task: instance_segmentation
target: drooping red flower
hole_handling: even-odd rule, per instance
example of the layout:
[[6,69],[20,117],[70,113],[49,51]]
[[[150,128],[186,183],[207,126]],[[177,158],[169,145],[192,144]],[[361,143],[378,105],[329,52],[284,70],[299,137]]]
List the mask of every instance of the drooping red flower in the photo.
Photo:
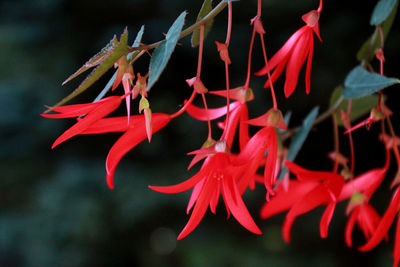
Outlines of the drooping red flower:
[[208,155],[198,173],[189,179],[179,184],[171,186],[148,186],[153,190],[164,193],[179,193],[194,188],[188,205],[187,212],[194,206],[190,219],[178,237],[178,240],[185,237],[197,227],[209,206],[213,214],[215,212],[219,197],[221,193],[229,216],[231,212],[238,222],[248,230],[256,234],[261,234],[260,230],[253,220],[244,203],[237,187],[236,180],[239,168],[232,165],[230,156],[227,152],[226,141],[218,141],[213,147],[214,153],[210,155],[210,149],[201,149],[195,153],[204,153]]
[[[118,96],[112,96],[103,99],[97,102],[84,104],[69,105],[56,108],[52,109],[60,114],[40,114],[44,117],[49,118],[65,118],[78,117],[78,121],[71,127],[67,130],[53,143],[52,148],[76,135],[80,134],[92,125],[115,110],[121,104],[122,97]],[[83,119],[79,117],[84,116]]]
[[326,204],[327,206],[320,222],[320,234],[324,239],[327,235],[328,227],[344,183],[344,179],[342,175],[330,172],[318,171],[309,171],[291,162],[287,161],[285,163],[291,173],[296,175],[298,181],[291,181],[288,189],[286,193],[282,185],[278,187],[276,196],[269,202],[265,203],[261,211],[261,217],[264,219],[268,218],[277,213],[289,209],[289,211],[286,216],[282,231],[283,231],[283,237],[286,242],[290,242],[290,229],[296,217],[310,211],[318,206]]
[[377,226],[380,221],[380,216],[372,206],[364,200],[361,200],[362,202],[354,207],[346,225],[345,232],[345,241],[347,246],[350,247],[352,246],[352,241],[351,234],[352,236],[352,231],[356,223],[363,233],[366,240],[368,240],[376,230]]
[[[322,0],[320,0],[320,4],[318,10],[313,10],[302,16],[302,20],[307,24],[295,32],[288,40],[279,51],[274,54],[266,66],[255,74],[258,75],[266,75],[269,71],[273,71],[271,78],[272,83],[276,81],[286,66],[286,78],[284,88],[284,92],[286,97],[290,96],[296,88],[299,74],[299,72],[308,56],[307,63],[305,80],[306,88],[306,93],[309,94],[310,88],[311,67],[314,47],[314,43],[313,32],[322,41],[319,34],[319,26],[318,22],[320,14],[322,10]],[[267,88],[271,85],[268,79],[264,87]]]

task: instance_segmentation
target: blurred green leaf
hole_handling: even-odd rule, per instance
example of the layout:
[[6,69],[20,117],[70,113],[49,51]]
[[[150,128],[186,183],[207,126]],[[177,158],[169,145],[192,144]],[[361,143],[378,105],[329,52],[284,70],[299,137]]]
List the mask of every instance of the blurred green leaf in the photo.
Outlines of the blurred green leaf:
[[[121,35],[120,40],[121,41],[117,41],[115,36],[107,47],[107,51],[104,56],[100,59],[91,63],[98,62],[99,66],[95,68],[77,88],[73,92],[53,106],[52,108],[62,105],[75,97],[87,89],[104,74],[107,70],[111,68],[118,59],[122,56],[127,53],[128,49],[127,40],[128,42],[128,31],[126,27],[124,31]],[[70,79],[69,77],[67,81]],[[71,75],[74,76],[75,74]],[[51,109],[47,110],[50,111]]]
[[[293,161],[297,155],[304,143],[309,133],[318,114],[319,107],[314,107],[304,120],[302,125],[299,131],[293,136],[288,152],[286,160]],[[277,185],[278,185],[283,178],[286,172],[287,172],[287,168],[283,167],[278,180]]]
[[[375,50],[380,46],[380,39],[379,32],[376,28],[372,36],[370,36],[366,42],[362,45],[357,54],[357,58],[360,62],[364,61],[364,60],[368,62],[372,60],[373,59],[375,54]],[[398,2],[396,5],[389,16],[382,24],[382,28],[384,36],[385,40],[391,28],[393,23],[396,16]]]
[[369,72],[360,66],[357,66],[348,74],[345,80],[343,91],[343,96],[348,99],[360,98],[365,96],[370,95],[380,90],[390,86],[394,84],[400,83],[400,80],[396,78],[390,78],[374,73]]
[[147,90],[148,92],[158,79],[167,64],[174,49],[176,45],[183,27],[186,14],[186,10],[180,14],[180,15],[175,21],[168,31],[165,40],[160,43],[154,51],[150,63],[149,74],[149,78],[147,86]]
[[[196,23],[197,22],[204,18],[212,9],[212,0],[204,0],[204,1],[197,17]],[[200,40],[200,29],[197,29],[193,32],[191,40],[192,47],[196,47],[199,44]],[[212,26],[213,20],[209,20],[205,25],[204,30],[204,38],[206,37],[210,30]]]
[[[350,121],[352,122],[365,115],[369,113],[371,109],[377,105],[379,97],[376,95],[370,95],[357,99],[352,100],[352,111],[350,117]],[[342,94],[342,86],[338,86],[333,92],[331,96],[330,104],[331,108],[336,102]],[[340,110],[347,110],[348,100],[344,100],[338,107],[336,113],[338,125],[343,126],[343,122],[342,122],[340,114]]]
[[393,10],[396,5],[397,1],[398,0],[380,0],[375,7],[370,20],[370,24],[374,26],[376,26],[380,24],[386,20]]

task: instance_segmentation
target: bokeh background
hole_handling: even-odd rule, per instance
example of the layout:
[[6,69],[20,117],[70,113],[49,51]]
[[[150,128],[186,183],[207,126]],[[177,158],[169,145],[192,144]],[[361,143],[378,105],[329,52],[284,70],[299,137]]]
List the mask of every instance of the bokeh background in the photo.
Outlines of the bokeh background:
[[[184,154],[200,147],[206,137],[206,124],[197,122],[185,115],[173,121],[162,131],[154,135],[151,144],[142,143],[123,158],[116,171],[114,191],[106,187],[104,163],[108,150],[119,135],[78,136],[51,151],[51,143],[74,122],[70,120],[50,120],[39,117],[45,105],[52,105],[73,90],[84,77],[79,78],[64,86],[60,83],[104,46],[116,34],[120,34],[127,25],[131,42],[142,24],[146,26],[143,42],[148,43],[160,40],[174,19],[184,10],[188,11],[186,26],[194,22],[202,1],[132,0],[97,1],[59,0],[1,0],[0,6],[0,266],[243,266],[391,266],[393,241],[379,245],[373,252],[361,253],[344,245],[345,203],[340,204],[336,211],[326,240],[320,239],[318,225],[323,208],[297,218],[292,230],[292,244],[282,242],[280,229],[284,216],[277,216],[267,221],[259,220],[258,215],[265,193],[262,187],[244,194],[245,202],[264,234],[258,237],[248,232],[233,219],[226,220],[224,205],[220,203],[215,217],[208,212],[196,230],[181,242],[175,239],[189,218],[185,213],[190,192],[174,195],[165,195],[151,191],[146,186],[174,184],[194,174],[185,170],[191,159]],[[320,21],[320,29],[323,43],[316,42],[313,65],[311,95],[305,96],[303,73],[296,91],[290,99],[283,99],[282,77],[276,85],[278,98],[284,111],[293,110],[291,126],[300,124],[303,117],[316,105],[326,110],[331,92],[357,63],[355,55],[361,45],[373,31],[368,19],[377,1],[326,1]],[[149,97],[154,112],[175,112],[191,91],[183,80],[195,76],[197,50],[190,48],[188,37],[181,40],[160,80],[153,88]],[[263,19],[266,30],[268,52],[271,56],[294,31],[303,25],[299,16],[318,6],[318,1],[306,0],[290,1],[264,0]],[[256,13],[256,1],[244,0],[234,3],[234,22],[230,54],[232,59],[232,86],[243,85],[245,78],[245,68],[251,28],[248,22]],[[202,75],[204,83],[212,90],[224,89],[223,65],[219,60],[214,41],[225,39],[226,11],[215,20],[213,30],[206,39],[204,65]],[[327,121],[313,131],[297,159],[298,163],[313,169],[327,169],[332,167],[326,155],[332,148],[331,122]],[[383,165],[383,147],[377,140],[378,126],[369,131],[361,130],[355,134],[357,157],[356,173]],[[400,27],[397,18],[385,46],[386,76],[399,77],[398,65],[400,41]],[[250,106],[252,114],[261,114],[271,106],[269,92],[262,88],[265,78],[253,77],[251,84],[257,98]],[[390,198],[389,183],[396,169],[393,165],[383,188],[373,202],[382,214]],[[111,76],[111,72],[73,102],[92,101]],[[399,110],[395,94],[399,86],[386,90],[389,107]],[[263,66],[258,40],[254,55],[254,71]],[[148,57],[144,56],[136,65],[135,71],[147,72]],[[363,244],[361,232],[355,229],[355,245]],[[210,106],[222,105],[223,100],[210,97]],[[399,131],[398,112],[393,118],[395,127]],[[344,150],[347,142],[342,137]]]

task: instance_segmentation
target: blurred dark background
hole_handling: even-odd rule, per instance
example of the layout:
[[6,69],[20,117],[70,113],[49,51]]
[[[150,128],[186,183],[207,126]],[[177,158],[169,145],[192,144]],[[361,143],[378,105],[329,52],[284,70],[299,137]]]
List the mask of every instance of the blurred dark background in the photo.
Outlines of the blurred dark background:
[[[361,253],[344,245],[345,203],[340,204],[336,210],[326,241],[319,238],[319,221],[323,208],[297,218],[292,231],[292,244],[285,244],[281,237],[282,214],[264,222],[257,217],[266,193],[261,187],[244,195],[245,202],[264,234],[259,237],[248,232],[233,219],[228,220],[221,200],[215,217],[208,212],[196,230],[181,242],[175,239],[189,218],[185,213],[190,192],[174,195],[165,195],[151,191],[146,186],[174,184],[191,176],[195,170],[187,173],[186,168],[191,159],[184,154],[201,146],[207,135],[206,124],[197,122],[185,115],[173,121],[162,131],[154,135],[151,145],[145,142],[126,155],[120,163],[115,174],[115,189],[111,191],[106,187],[104,163],[108,150],[119,135],[78,136],[51,151],[51,143],[74,122],[70,120],[48,120],[39,116],[45,105],[52,105],[73,90],[84,77],[79,78],[61,88],[61,82],[104,46],[116,34],[120,34],[127,25],[131,42],[142,24],[146,26],[143,43],[151,43],[160,39],[183,9],[188,11],[186,26],[194,22],[203,1],[131,0],[97,1],[59,0],[1,0],[0,8],[0,266],[288,266],[391,266],[393,241],[379,245],[373,252]],[[276,84],[278,100],[283,111],[293,110],[291,126],[300,124],[303,117],[316,105],[326,110],[331,92],[357,63],[355,55],[361,45],[373,31],[368,19],[377,1],[326,1],[320,21],[321,43],[316,39],[313,65],[311,95],[305,96],[303,71],[300,76],[298,87],[290,99],[284,99],[282,91],[283,77]],[[153,112],[175,112],[191,91],[183,80],[195,76],[197,51],[190,48],[188,37],[181,41],[161,78],[149,95]],[[302,25],[301,15],[318,6],[318,0],[287,1],[267,0],[263,2],[263,18],[268,52],[270,56]],[[256,1],[244,0],[234,3],[234,19],[231,49],[231,85],[235,87],[243,84],[251,28],[248,21],[256,14]],[[205,85],[211,90],[224,89],[223,65],[219,60],[214,41],[225,41],[226,11],[215,20],[213,30],[206,39],[204,65],[202,75]],[[328,169],[332,166],[326,155],[332,148],[331,122],[327,121],[312,132],[297,161],[305,167],[315,169]],[[356,174],[383,165],[383,148],[376,138],[380,127],[373,127],[369,132],[361,130],[354,135],[358,154]],[[398,77],[398,48],[400,44],[400,29],[397,18],[385,46],[385,75]],[[261,114],[271,106],[270,94],[262,88],[265,78],[253,77],[251,84],[257,99],[249,105],[253,116]],[[111,71],[92,88],[71,103],[92,101],[111,76]],[[380,199],[374,202],[382,214],[391,197],[387,187],[396,168],[392,167]],[[399,110],[395,95],[396,86],[386,90],[389,107]],[[257,70],[263,66],[259,43],[257,38],[253,69]],[[144,74],[147,70],[148,56],[137,61],[134,69]],[[355,246],[363,243],[361,232],[354,230]],[[223,100],[210,97],[210,106],[222,105]],[[400,131],[398,113],[393,118],[396,130]],[[346,140],[342,138],[345,152]]]

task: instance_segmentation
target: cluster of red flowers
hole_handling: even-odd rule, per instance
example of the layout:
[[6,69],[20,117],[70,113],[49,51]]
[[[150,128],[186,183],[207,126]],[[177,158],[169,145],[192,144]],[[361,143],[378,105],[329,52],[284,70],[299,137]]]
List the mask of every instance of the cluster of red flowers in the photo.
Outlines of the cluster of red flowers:
[[[311,68],[314,46],[314,33],[321,42],[319,31],[319,19],[322,9],[322,0],[317,10],[313,10],[302,16],[305,25],[295,32],[268,62],[264,41],[265,32],[261,19],[261,1],[259,0],[257,14],[251,21],[253,31],[250,43],[247,77],[244,85],[231,89],[229,81],[229,66],[232,62],[229,56],[229,49],[232,21],[232,3],[228,0],[228,29],[225,43],[215,42],[225,69],[226,89],[219,91],[209,91],[201,79],[201,66],[205,25],[200,25],[199,59],[196,77],[186,80],[189,86],[194,88],[192,94],[180,110],[173,114],[152,113],[147,97],[147,81],[148,75],[142,76],[138,72],[135,86],[133,82],[136,78],[132,66],[125,55],[115,63],[118,69],[112,89],[116,89],[122,81],[125,95],[119,96],[111,96],[92,103],[71,105],[51,108],[56,114],[41,114],[49,118],[76,118],[77,122],[54,142],[53,147],[77,135],[84,134],[97,134],[111,132],[122,132],[121,136],[111,148],[106,160],[107,184],[112,190],[115,170],[121,158],[138,144],[147,138],[149,143],[153,134],[163,128],[172,120],[185,112],[195,119],[208,122],[208,137],[201,148],[188,154],[194,156],[188,168],[192,168],[195,164],[203,161],[197,174],[179,184],[170,186],[149,186],[153,190],[164,193],[179,193],[193,188],[187,208],[187,214],[191,212],[190,219],[177,238],[183,239],[198,226],[208,208],[214,213],[221,194],[228,214],[232,214],[238,222],[252,233],[261,234],[261,231],[252,218],[242,198],[247,188],[254,190],[256,183],[263,183],[266,189],[266,201],[261,211],[261,218],[266,219],[280,212],[288,211],[283,226],[283,237],[285,241],[290,242],[290,229],[297,216],[308,212],[322,205],[326,206],[320,222],[320,234],[323,239],[328,236],[328,228],[338,202],[349,200],[347,213],[349,217],[345,232],[345,241],[348,246],[352,246],[352,231],[356,222],[368,242],[359,249],[368,250],[374,247],[387,235],[387,231],[400,207],[400,195],[399,190],[400,176],[398,172],[393,184],[396,189],[390,204],[382,219],[369,202],[385,176],[390,164],[390,150],[394,152],[399,166],[400,160],[398,148],[400,141],[394,134],[389,117],[391,113],[380,98],[370,117],[352,128],[349,118],[351,107],[347,112],[342,112],[342,118],[352,145],[351,133],[360,126],[378,121],[385,121],[391,131],[390,135],[385,133],[385,127],[383,123],[381,138],[386,146],[386,160],[383,168],[373,169],[354,177],[354,152],[352,146],[351,167],[348,166],[348,160],[337,150],[331,154],[334,164],[333,171],[313,171],[307,170],[286,159],[287,153],[277,135],[281,131],[286,130],[286,124],[276,101],[273,85],[286,67],[286,78],[284,86],[284,95],[289,98],[297,86],[299,73],[306,60],[305,84],[306,94],[310,93]],[[264,54],[265,66],[256,75],[269,75],[264,87],[270,89],[274,105],[264,114],[255,118],[249,118],[247,103],[255,98],[250,85],[252,51],[256,33],[259,35]],[[208,108],[206,98],[209,94],[224,97],[228,103],[224,106],[217,108]],[[394,266],[398,265],[400,258],[400,222],[396,229],[394,256]],[[119,107],[124,98],[126,102],[127,116],[117,117],[106,117]],[[211,121],[225,117],[218,125],[221,130],[220,138],[212,138]],[[130,102],[140,95],[139,111],[143,115],[131,115]],[[278,179],[285,165],[296,178],[291,180],[287,173],[283,179]],[[199,107],[191,104],[196,96],[201,96],[205,107]],[[234,140],[239,141],[239,152],[234,154],[231,150]],[[249,126],[260,127],[253,135],[249,134]],[[377,59],[384,61],[382,48]],[[257,173],[263,168],[263,176]]]

